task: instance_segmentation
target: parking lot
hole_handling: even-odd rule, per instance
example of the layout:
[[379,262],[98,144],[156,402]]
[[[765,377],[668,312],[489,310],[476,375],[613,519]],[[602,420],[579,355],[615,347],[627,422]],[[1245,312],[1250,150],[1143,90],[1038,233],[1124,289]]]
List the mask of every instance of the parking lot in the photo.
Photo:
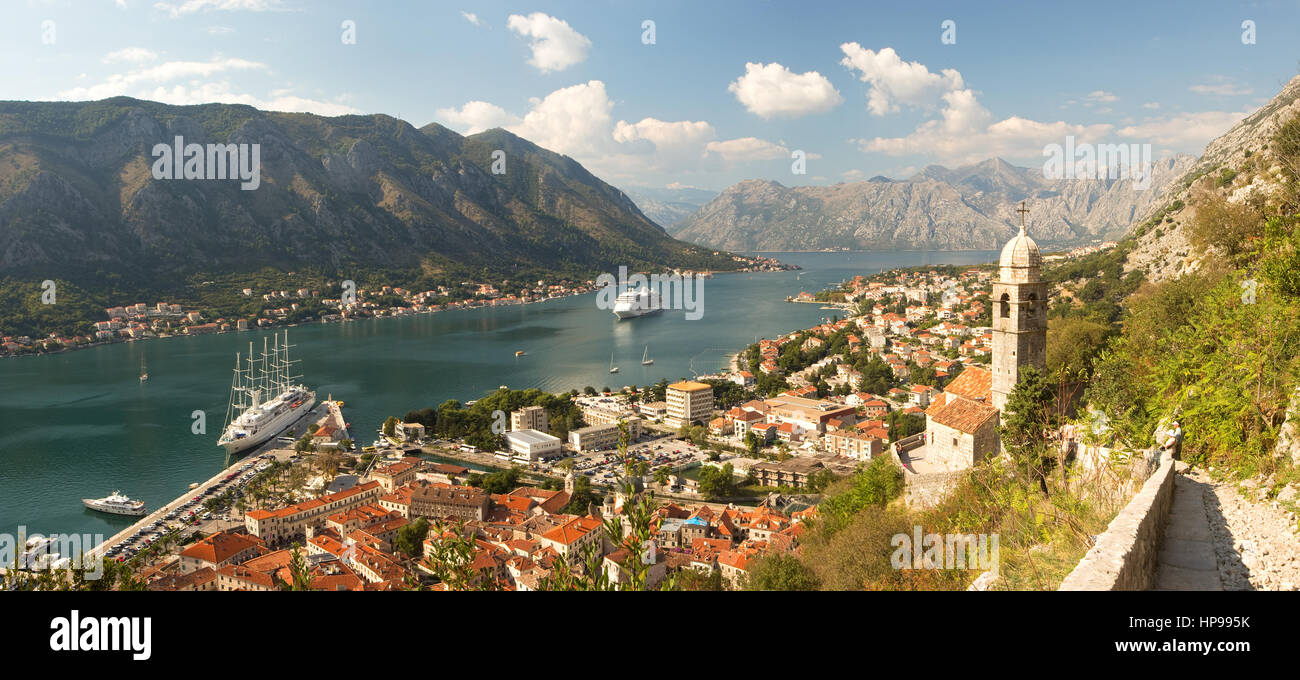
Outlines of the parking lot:
[[[652,434],[628,445],[628,452],[635,461],[647,462],[651,475],[657,468],[666,467],[673,469],[708,460],[708,455],[689,442],[680,440],[674,435]],[[584,452],[569,455],[574,462],[575,473],[587,476],[597,483],[612,483],[622,471],[621,462],[617,460],[618,452],[616,447],[605,450]],[[539,472],[557,474],[556,464],[559,460],[534,464],[535,469]]]
[[175,533],[183,537],[201,529],[207,533],[236,524],[226,516],[217,516],[203,508],[204,502],[210,498],[215,498],[232,489],[236,498],[242,494],[242,490],[257,473],[270,465],[276,454],[267,453],[250,459],[228,469],[217,479],[190,491],[190,495],[174,501],[135,525],[132,532],[103,545],[105,558],[121,562],[132,558],[145,548],[169,534]]

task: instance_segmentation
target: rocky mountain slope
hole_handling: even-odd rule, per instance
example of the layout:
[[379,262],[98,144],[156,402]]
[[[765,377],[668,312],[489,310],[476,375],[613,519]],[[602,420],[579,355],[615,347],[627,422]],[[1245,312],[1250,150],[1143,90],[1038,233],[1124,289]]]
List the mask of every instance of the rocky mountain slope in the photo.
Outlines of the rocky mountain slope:
[[1278,126],[1292,117],[1300,114],[1300,76],[1296,76],[1269,102],[1242,120],[1223,135],[1209,143],[1201,157],[1170,187],[1162,201],[1151,204],[1138,222],[1151,221],[1151,226],[1135,233],[1136,242],[1127,259],[1125,270],[1143,269],[1150,280],[1159,281],[1175,278],[1200,267],[1200,257],[1192,248],[1186,226],[1194,216],[1194,195],[1200,191],[1222,192],[1231,202],[1266,201],[1284,182],[1281,171],[1268,152],[1268,146]]
[[1022,168],[997,158],[953,169],[933,165],[903,181],[878,177],[867,181],[826,186],[787,187],[769,180],[747,180],[731,186],[672,231],[679,239],[731,250],[812,250],[830,248],[875,249],[992,249],[1014,234],[1019,222],[1015,209],[1023,199],[1030,211],[1029,226],[1036,239],[1049,246],[1120,237],[1138,217],[1160,202],[1170,184],[1185,173],[1195,160],[1189,155],[1153,160],[1151,188],[1137,191],[1129,179],[1045,179],[1041,168]]
[[[722,268],[734,266],[730,256],[676,241],[645,216],[623,192],[599,180],[576,162],[499,129],[465,137],[433,123],[420,130],[387,115],[322,116],[264,111],[237,105],[173,106],[121,97],[95,102],[0,102],[0,276],[118,276],[124,279],[175,280],[200,272],[231,272],[310,267],[329,272],[379,267],[429,273],[485,268],[504,273],[521,270],[610,271],[622,263],[635,268],[671,266]],[[158,180],[152,174],[154,144],[171,144],[177,135],[187,143],[260,144],[260,186],[248,192],[233,180]],[[505,151],[505,174],[492,173],[493,152]]]
[[668,188],[626,188],[626,192],[646,216],[670,232],[674,231],[674,227],[717,196],[717,192],[687,187],[674,189]]

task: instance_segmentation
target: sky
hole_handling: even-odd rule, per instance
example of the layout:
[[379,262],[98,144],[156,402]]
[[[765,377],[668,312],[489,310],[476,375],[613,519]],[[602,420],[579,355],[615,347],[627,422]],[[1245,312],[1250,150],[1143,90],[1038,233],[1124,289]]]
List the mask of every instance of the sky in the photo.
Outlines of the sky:
[[771,179],[788,186],[859,181],[878,175],[904,178],[932,163],[954,167],[996,157],[1031,168],[1044,164],[1044,148],[1073,136],[1078,143],[1150,144],[1153,156],[1201,152],[1207,143],[1267,101],[1298,72],[1300,0],[1259,2],[923,2],[718,0],[523,2],[368,0],[0,0],[1,100],[93,100],[122,95],[177,104],[225,102],[328,115],[384,112],[420,127],[434,121],[466,135],[498,126],[582,163],[601,178],[621,187],[722,189],[745,178]]

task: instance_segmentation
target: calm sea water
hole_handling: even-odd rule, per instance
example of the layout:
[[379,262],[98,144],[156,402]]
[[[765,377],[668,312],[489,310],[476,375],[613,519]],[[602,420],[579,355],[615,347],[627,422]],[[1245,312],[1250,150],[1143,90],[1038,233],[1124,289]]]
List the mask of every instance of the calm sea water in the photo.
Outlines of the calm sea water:
[[[504,385],[558,392],[576,388],[651,384],[663,378],[677,379],[726,367],[726,356],[757,340],[814,324],[835,313],[817,305],[785,303],[784,298],[804,290],[812,292],[855,275],[920,264],[970,264],[994,261],[995,251],[968,252],[822,253],[777,254],[778,259],[805,267],[803,271],[765,274],[726,274],[704,281],[703,318],[691,322],[680,310],[620,323],[589,294],[530,305],[446,312],[410,317],[298,326],[289,331],[300,371],[322,399],[330,395],[345,401],[345,414],[358,440],[368,443],[384,418],[454,399],[468,401]],[[227,460],[215,441],[223,424],[235,352],[261,345],[265,332],[247,332],[141,341],[50,355],[0,360],[0,532],[16,533],[20,524],[30,533],[72,532],[111,535],[132,521],[85,510],[79,500],[119,490],[156,508],[219,471]],[[193,411],[206,412],[207,434],[191,433]],[[138,382],[141,357],[147,357],[150,381]],[[646,345],[655,364],[640,364]],[[611,353],[620,373],[608,373]]]

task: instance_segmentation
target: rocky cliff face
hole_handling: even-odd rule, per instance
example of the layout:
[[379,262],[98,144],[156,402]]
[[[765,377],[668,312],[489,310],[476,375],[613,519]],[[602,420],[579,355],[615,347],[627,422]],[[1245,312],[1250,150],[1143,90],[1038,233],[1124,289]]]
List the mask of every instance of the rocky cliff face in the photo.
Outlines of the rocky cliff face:
[[811,250],[831,248],[874,249],[995,249],[1015,232],[1020,221],[1015,211],[1022,200],[1030,211],[1028,225],[1039,243],[1060,245],[1121,236],[1137,217],[1161,202],[1168,187],[1192,165],[1194,158],[1180,156],[1153,161],[1151,187],[1138,191],[1129,179],[1046,179],[1041,168],[1022,168],[998,159],[953,169],[933,165],[906,180],[874,179],[862,182],[789,188],[772,181],[748,180],[732,186],[683,222],[674,234],[683,240],[733,250]]
[[[335,117],[269,112],[233,105],[171,106],[124,97],[94,103],[0,102],[0,276],[33,273],[74,278],[77,271],[174,278],[201,272],[311,267],[336,271],[360,266],[434,270],[449,265],[484,266],[506,271],[523,267],[609,270],[623,263],[633,267],[678,266],[727,268],[731,258],[675,240],[645,216],[625,194],[588,173],[579,163],[498,129],[465,138],[436,124],[419,129],[384,115]],[[236,180],[159,180],[151,172],[154,144],[171,144],[178,135],[188,144],[259,144],[261,168],[258,189],[244,192]],[[493,151],[504,151],[505,174],[492,173]]]

